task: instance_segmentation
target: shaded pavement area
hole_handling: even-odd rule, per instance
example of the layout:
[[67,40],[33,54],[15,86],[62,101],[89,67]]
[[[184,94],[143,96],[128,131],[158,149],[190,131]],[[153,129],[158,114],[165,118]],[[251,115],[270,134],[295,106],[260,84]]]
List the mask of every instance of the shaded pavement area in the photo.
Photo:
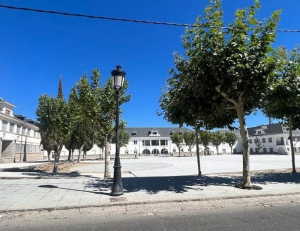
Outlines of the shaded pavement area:
[[234,187],[234,185],[242,180],[241,174],[213,174],[200,177],[195,176],[129,177],[123,177],[123,181],[124,195],[117,197],[110,196],[112,184],[112,179],[103,179],[92,176],[83,176],[79,174],[63,174],[57,175],[49,174],[48,178],[44,176],[40,179],[32,178],[28,174],[28,178],[12,179],[0,179],[0,212],[16,210],[60,209],[75,208],[91,206],[111,206],[123,204],[156,203],[183,201],[210,200],[233,198],[241,198],[293,194],[300,194],[300,174],[284,173],[268,173],[270,174],[252,175],[252,183],[263,188],[262,190],[245,190]]

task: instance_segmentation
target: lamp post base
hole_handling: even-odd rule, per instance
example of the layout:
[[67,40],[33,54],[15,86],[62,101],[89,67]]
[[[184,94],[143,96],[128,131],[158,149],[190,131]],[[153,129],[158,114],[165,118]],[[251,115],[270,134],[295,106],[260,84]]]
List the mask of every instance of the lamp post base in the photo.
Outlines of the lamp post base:
[[[110,195],[113,196],[118,196],[123,195],[122,176],[121,178],[121,166],[114,166],[114,173],[113,184],[112,191]],[[117,163],[119,159],[119,157],[118,156],[117,159]]]

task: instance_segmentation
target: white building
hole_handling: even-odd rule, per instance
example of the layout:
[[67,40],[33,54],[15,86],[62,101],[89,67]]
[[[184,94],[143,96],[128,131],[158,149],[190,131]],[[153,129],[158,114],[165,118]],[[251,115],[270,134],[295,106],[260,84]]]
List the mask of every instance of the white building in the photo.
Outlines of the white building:
[[[178,155],[179,151],[177,146],[173,143],[170,138],[171,134],[175,132],[179,132],[183,133],[188,131],[189,132],[194,132],[187,128],[161,127],[158,128],[144,127],[137,128],[127,128],[125,129],[131,137],[127,146],[125,147],[120,147],[120,154],[136,154],[140,155],[143,154],[147,155],[151,154],[155,155],[162,154],[174,155]],[[231,152],[230,146],[226,143],[223,142],[219,147],[219,154],[230,154]],[[189,148],[184,142],[181,145],[181,151],[182,155],[190,155]],[[217,152],[216,147],[211,144],[210,143],[209,147],[210,154],[216,154]],[[200,143],[199,150],[203,154],[204,150],[204,146]],[[196,154],[196,148],[194,145],[192,148],[192,154]],[[115,147],[116,146],[112,145],[111,153],[114,154],[115,152]]]
[[[279,122],[275,124],[263,125],[255,127],[248,128],[250,150],[250,154],[271,154],[290,155],[291,153],[290,147],[289,132],[286,127],[282,126]],[[294,149],[297,154],[300,153],[300,130],[298,129],[293,132],[293,139]],[[237,146],[235,148],[235,153],[242,153],[241,139],[239,138]],[[262,145],[262,147],[259,151],[255,142],[256,139],[259,139]]]
[[26,117],[22,115],[14,115],[13,110],[16,106],[0,98],[0,162],[16,162],[23,161],[25,154],[26,161],[43,160],[43,153],[40,149],[40,136],[36,122],[31,119],[26,119]]

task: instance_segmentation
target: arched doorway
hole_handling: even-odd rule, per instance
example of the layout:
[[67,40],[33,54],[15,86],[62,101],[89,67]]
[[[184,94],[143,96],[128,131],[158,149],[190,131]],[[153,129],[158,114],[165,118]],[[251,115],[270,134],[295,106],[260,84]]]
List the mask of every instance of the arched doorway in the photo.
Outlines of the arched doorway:
[[285,148],[279,147],[278,150],[278,154],[283,155],[287,154],[285,150],[283,149]]
[[159,154],[159,150],[157,149],[153,149],[152,152],[152,154],[157,154],[155,155]]
[[168,150],[165,148],[164,147],[161,151],[161,154],[168,154]]
[[144,149],[142,153],[143,154],[150,154],[150,150],[148,149]]

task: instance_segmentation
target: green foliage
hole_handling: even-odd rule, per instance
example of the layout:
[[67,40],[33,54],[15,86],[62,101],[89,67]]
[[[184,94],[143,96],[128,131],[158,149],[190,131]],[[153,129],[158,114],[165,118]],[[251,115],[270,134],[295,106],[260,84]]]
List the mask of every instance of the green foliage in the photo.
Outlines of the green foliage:
[[[99,128],[99,132],[97,136],[97,144],[101,144],[101,142],[106,135],[107,133],[108,139],[109,140],[111,140],[113,135],[114,135],[114,130],[116,115],[116,92],[113,87],[113,82],[111,78],[109,78],[105,84],[101,89],[101,92],[99,100],[99,105],[101,109],[101,114],[99,118],[99,122],[100,126]],[[126,79],[125,79],[123,88],[119,91],[119,106],[120,104],[119,110],[120,116],[122,112],[121,110],[121,106],[125,103],[129,102],[131,98],[131,95],[127,94],[126,93],[126,92],[128,88],[128,83]]]
[[170,135],[170,138],[173,144],[174,143],[176,145],[179,151],[179,155],[180,157],[181,150],[181,146],[183,142],[183,136],[181,132],[176,131],[175,133],[174,131],[174,133]]
[[255,146],[256,144],[256,148],[258,151],[259,154],[260,152],[260,150],[265,147],[262,143],[260,139],[256,136],[256,138],[254,140]]
[[58,93],[57,98],[64,99],[62,87],[62,78],[59,79]]
[[200,130],[200,140],[204,147],[207,148],[209,144],[212,140],[212,133],[210,131],[206,130]]
[[225,142],[225,137],[224,133],[219,132],[221,131],[215,131],[217,132],[212,132],[211,135],[211,140],[212,144],[216,147],[217,153],[218,155],[219,153],[219,145],[223,142]]
[[225,132],[225,142],[228,143],[231,149],[231,155],[232,153],[232,148],[233,146],[236,142],[238,138],[236,134],[232,132]]
[[[119,132],[119,147],[126,147],[129,142],[130,136],[125,130],[121,129]],[[116,137],[114,133],[112,140],[114,144],[115,142],[116,144]]]
[[189,148],[190,153],[192,149],[192,148],[195,144],[196,143],[196,139],[195,132],[190,132],[188,131],[183,133],[183,138],[185,143]]
[[[272,53],[272,44],[275,40],[275,33],[280,11],[276,11],[267,19],[260,22],[256,18],[260,5],[258,1],[248,8],[237,10],[234,21],[230,23],[228,29],[224,31],[223,14],[220,0],[214,0],[211,5],[206,8],[203,17],[199,16],[193,26],[195,27],[187,28],[183,37],[183,45],[186,51],[183,57],[175,53],[175,64],[177,71],[172,70],[173,77],[168,83],[168,89],[161,100],[163,111],[169,112],[165,116],[169,121],[177,123],[186,123],[194,125],[201,120],[206,128],[230,126],[235,119],[239,120],[241,132],[243,152],[243,185],[251,186],[250,176],[248,135],[245,121],[245,117],[258,107],[262,95],[273,81],[277,73],[278,61]],[[188,118],[183,116],[187,109]],[[185,98],[184,94],[193,96]]]
[[300,49],[298,45],[296,48],[289,52],[282,47],[277,50],[278,56],[281,57],[282,63],[280,71],[280,76],[275,83],[268,88],[268,91],[265,95],[262,106],[262,109],[267,116],[274,118],[281,119],[284,125],[289,126],[289,118],[293,119],[293,125],[290,129],[294,130],[300,127],[300,117],[299,119],[300,111]]
[[293,136],[292,131],[300,127],[300,60],[300,49],[297,45],[293,50],[289,52],[282,47],[277,50],[277,56],[280,61],[281,59],[281,65],[279,71],[280,76],[273,85],[269,88],[262,101],[263,102],[261,106],[265,114],[270,117],[281,119],[283,124],[289,128],[290,147],[292,154],[292,158],[293,172],[296,172],[295,161],[295,156],[293,144]]
[[[38,100],[38,107],[36,111],[37,119],[39,123],[38,125],[41,136],[42,141],[41,142],[45,148],[53,149],[57,155],[56,162],[59,160],[60,152],[64,144],[69,138],[72,130],[73,122],[70,118],[70,112],[69,107],[65,100],[59,98],[55,98],[45,95],[41,95]],[[58,171],[54,168],[54,172]]]

